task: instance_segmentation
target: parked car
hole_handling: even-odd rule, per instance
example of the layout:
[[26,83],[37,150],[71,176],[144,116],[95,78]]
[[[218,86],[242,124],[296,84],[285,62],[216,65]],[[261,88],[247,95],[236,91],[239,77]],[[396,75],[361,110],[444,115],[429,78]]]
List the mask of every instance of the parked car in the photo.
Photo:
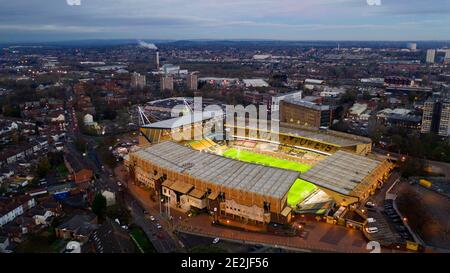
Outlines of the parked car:
[[366,232],[370,234],[375,233],[379,232],[378,231],[378,228],[376,227],[367,227],[366,230]]
[[150,214],[150,219],[151,221],[155,221],[155,217],[151,215]]
[[156,225],[157,229],[161,229],[163,227],[159,224]]
[[370,201],[369,201],[367,202],[366,202],[365,206],[369,208],[372,208],[376,206],[375,203],[374,203]]
[[217,244],[220,240],[221,239],[217,237],[215,238],[214,239],[212,243],[214,244]]
[[368,223],[375,223],[376,221],[376,219],[372,218],[367,218]]

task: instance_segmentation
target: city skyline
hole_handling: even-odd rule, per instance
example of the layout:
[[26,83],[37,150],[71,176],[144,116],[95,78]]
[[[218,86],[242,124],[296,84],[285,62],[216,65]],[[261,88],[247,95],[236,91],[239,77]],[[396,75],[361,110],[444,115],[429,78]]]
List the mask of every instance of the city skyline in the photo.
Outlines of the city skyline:
[[316,40],[389,40],[393,41],[426,40],[448,40],[450,36],[450,19],[447,15],[450,11],[450,1],[445,0],[433,1],[433,5],[422,1],[405,1],[342,0],[336,1],[324,0],[316,1],[308,0],[299,2],[290,0],[279,1],[267,0],[262,1],[246,0],[221,2],[200,0],[196,1],[162,0],[149,2],[141,0],[127,1],[119,0],[107,4],[100,0],[84,1],[55,0],[45,1],[28,1],[20,0],[15,2],[1,1],[0,22],[0,42],[22,42],[97,39],[165,39],[174,40],[197,39],[220,39]]

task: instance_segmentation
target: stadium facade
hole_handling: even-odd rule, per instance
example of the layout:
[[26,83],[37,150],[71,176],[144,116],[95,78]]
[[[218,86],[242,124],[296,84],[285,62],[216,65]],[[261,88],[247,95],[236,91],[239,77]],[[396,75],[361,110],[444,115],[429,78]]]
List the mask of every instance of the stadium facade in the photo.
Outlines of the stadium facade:
[[[296,181],[301,180],[314,185],[333,199],[338,206],[347,206],[363,201],[385,182],[393,166],[388,160],[380,161],[370,157],[371,139],[328,130],[315,129],[284,123],[280,123],[277,133],[265,125],[263,130],[251,127],[241,128],[233,124],[224,124],[225,131],[233,137],[220,143],[226,149],[239,141],[251,141],[278,147],[280,153],[285,149],[299,150],[318,156],[319,160],[315,160],[310,169],[302,172],[228,158],[217,152],[202,148],[198,150],[188,146],[186,141],[174,141],[180,135],[201,138],[203,126],[212,116],[194,115],[180,117],[145,125],[140,128],[140,150],[129,154],[125,159],[125,164],[134,183],[143,185],[149,189],[152,195],[183,211],[196,210],[203,210],[220,217],[234,217],[251,223],[288,222],[298,207],[287,204],[288,194]],[[196,145],[209,147],[215,144],[211,139],[199,141]],[[278,138],[275,142],[267,135],[276,134]],[[290,156],[279,154],[286,158]],[[270,153],[276,155],[277,151]]]

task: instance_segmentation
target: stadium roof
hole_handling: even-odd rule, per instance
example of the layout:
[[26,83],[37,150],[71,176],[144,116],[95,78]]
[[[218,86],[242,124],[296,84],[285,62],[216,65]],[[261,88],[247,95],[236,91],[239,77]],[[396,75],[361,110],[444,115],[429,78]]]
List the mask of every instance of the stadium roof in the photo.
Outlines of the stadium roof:
[[298,177],[298,172],[243,162],[213,154],[193,150],[176,142],[166,141],[138,151],[133,154],[143,159],[150,161],[159,166],[173,171],[188,174],[192,177],[218,185],[237,190],[278,198],[283,198]]
[[211,118],[215,116],[213,112],[209,112],[203,111],[205,112],[200,112],[189,115],[184,115],[180,117],[177,117],[161,121],[156,122],[142,126],[143,128],[162,129],[173,129],[194,123],[211,119]]
[[[280,121],[278,131],[282,134],[303,137],[312,140],[339,146],[344,147],[353,146],[359,144],[367,144],[371,143],[370,138],[363,137],[359,136],[331,130],[327,129],[319,129],[293,124],[281,122]],[[267,128],[269,131],[271,123],[264,120],[258,120],[260,128]],[[248,119],[247,122],[248,125]]]
[[343,151],[338,151],[317,164],[311,169],[300,176],[303,179],[314,184],[345,195],[350,195],[355,188],[359,185],[361,181],[371,173],[375,168],[381,164],[381,162],[373,159]]
[[366,144],[371,143],[371,140],[367,138],[358,136],[335,131],[326,129],[303,128],[299,126],[295,125],[289,125],[285,123],[280,123],[280,133],[294,135],[326,143],[338,145],[343,147],[347,146],[351,146],[359,144]]

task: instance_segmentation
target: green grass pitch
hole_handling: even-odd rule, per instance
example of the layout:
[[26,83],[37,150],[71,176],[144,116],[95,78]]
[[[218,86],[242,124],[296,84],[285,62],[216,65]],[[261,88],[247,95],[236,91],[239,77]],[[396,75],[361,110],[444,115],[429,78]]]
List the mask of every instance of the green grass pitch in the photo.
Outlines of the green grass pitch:
[[[258,164],[301,172],[301,173],[305,172],[311,168],[311,166],[304,164],[283,159],[276,158],[271,156],[256,153],[246,150],[239,150],[235,148],[230,148],[223,153],[223,156],[235,159],[246,162]],[[297,179],[289,190],[288,195],[287,202],[289,206],[293,207],[297,204],[302,201],[316,189],[315,185],[301,179]]]
[[294,207],[299,203],[301,202],[307,197],[315,190],[316,190],[316,186],[313,184],[301,179],[297,179],[294,183],[290,189],[288,193],[287,202],[289,206]]
[[223,153],[223,156],[235,159],[246,162],[252,163],[284,169],[292,170],[303,173],[311,168],[311,166],[304,164],[283,159],[276,158],[271,156],[256,153],[245,150],[239,150],[235,148],[230,148]]

